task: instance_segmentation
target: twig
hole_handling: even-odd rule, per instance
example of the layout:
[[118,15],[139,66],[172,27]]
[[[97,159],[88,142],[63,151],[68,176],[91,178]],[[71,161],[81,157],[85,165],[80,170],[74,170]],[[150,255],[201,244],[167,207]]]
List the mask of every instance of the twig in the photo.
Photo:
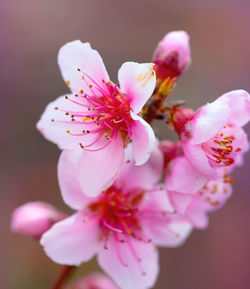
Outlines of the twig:
[[62,289],[61,285],[62,286],[65,283],[69,276],[72,272],[75,267],[76,266],[63,266],[61,270],[57,279],[56,279],[54,283],[50,288],[53,289]]

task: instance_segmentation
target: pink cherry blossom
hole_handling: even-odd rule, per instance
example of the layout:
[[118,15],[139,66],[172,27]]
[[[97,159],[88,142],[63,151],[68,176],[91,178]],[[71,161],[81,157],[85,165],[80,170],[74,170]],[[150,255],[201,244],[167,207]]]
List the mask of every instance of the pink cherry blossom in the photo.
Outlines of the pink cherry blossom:
[[[124,155],[124,148],[131,139],[133,148],[133,156],[137,165],[145,163],[149,157],[155,140],[154,132],[148,123],[139,116],[140,111],[153,92],[156,83],[154,65],[150,63],[142,64],[131,62],[124,63],[119,70],[118,75],[120,86],[113,84],[110,80],[102,60],[97,51],[92,49],[89,43],[83,43],[78,40],[66,44],[59,50],[58,61],[63,77],[71,91],[68,95],[61,96],[48,105],[37,124],[39,131],[49,140],[57,144],[60,149],[71,151],[77,150],[83,152],[79,166],[79,170],[82,174],[82,188],[87,195],[96,196],[100,190],[106,189],[113,181],[121,166]],[[97,183],[93,188],[88,185],[93,182]]]
[[20,233],[28,237],[38,239],[49,229],[50,229],[53,224],[65,218],[67,215],[59,211],[52,206],[46,203],[42,202],[29,202],[19,207],[13,212],[11,220],[11,230],[14,232]]
[[250,120],[250,96],[246,91],[240,90],[236,90],[223,95],[213,102],[207,104],[199,109],[195,115],[183,128],[185,130],[186,127],[191,128],[192,136],[188,139],[182,140],[184,151],[187,158],[195,169],[206,176],[214,179],[218,178],[219,172],[217,168],[239,165],[242,161],[242,154],[248,150],[248,143],[247,136],[242,127]]
[[72,284],[68,286],[65,287],[65,289],[119,289],[113,282],[112,280],[105,275],[101,273],[93,273],[91,274],[80,278]]
[[157,74],[158,78],[164,79],[168,77],[177,77],[190,65],[191,61],[190,49],[189,42],[189,38],[188,34],[184,31],[173,31],[166,34],[162,40],[159,43],[154,54],[153,61],[156,65],[155,69]]
[[220,208],[223,206],[232,193],[232,187],[231,185],[232,181],[228,174],[229,172],[228,168],[219,168],[220,176],[215,180],[207,179],[193,168],[188,161],[185,156],[179,156],[171,161],[167,170],[165,179],[165,183],[169,196],[170,201],[172,205],[180,215],[186,218],[192,223],[194,227],[201,229],[206,227],[208,224],[208,220],[207,213],[211,212]]
[[175,213],[173,208],[170,204],[163,186],[158,183],[161,177],[163,166],[163,154],[156,148],[147,163],[142,166],[136,166],[129,153],[127,154],[120,173],[113,185],[96,198],[90,198],[83,194],[75,170],[75,160],[70,153],[64,152],[61,156],[59,163],[59,181],[64,201],[74,209],[79,210],[74,215],[56,224],[42,236],[41,242],[47,255],[54,261],[61,264],[77,265],[90,260],[96,253],[99,266],[123,289],[139,289],[150,288],[154,285],[159,271],[158,252],[154,245],[172,247],[181,245],[188,236],[191,230],[191,224]]

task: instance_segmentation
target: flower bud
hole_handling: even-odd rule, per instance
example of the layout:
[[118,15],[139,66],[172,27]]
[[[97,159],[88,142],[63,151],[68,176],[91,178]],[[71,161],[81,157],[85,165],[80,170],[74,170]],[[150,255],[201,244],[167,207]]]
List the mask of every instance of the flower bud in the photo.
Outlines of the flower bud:
[[42,202],[29,202],[15,209],[12,215],[11,222],[11,229],[13,232],[17,232],[29,237],[36,239],[40,239],[43,233],[44,233],[55,223],[65,218],[66,216],[65,214],[59,211],[49,204]]
[[174,32],[167,33],[164,37],[159,43],[156,49],[153,57],[153,61],[155,64],[155,69],[157,78],[163,80],[169,77],[173,78],[174,77],[178,77],[189,65],[191,61],[190,49],[189,40],[189,35],[184,31],[172,31]]
[[102,289],[118,289],[118,287],[114,284],[112,280],[105,275],[100,273],[95,273],[79,279],[77,281],[70,285],[64,288],[67,289],[91,289],[95,288]]
[[183,150],[182,146],[180,142],[162,141],[161,143],[160,141],[159,147],[162,152],[164,156],[164,168],[166,169],[170,161],[178,156],[182,155],[183,154]]
[[172,125],[174,129],[179,136],[180,139],[184,141],[185,141],[189,140],[192,136],[193,130],[191,121],[195,114],[192,109],[186,108],[178,108],[173,110],[169,124]]

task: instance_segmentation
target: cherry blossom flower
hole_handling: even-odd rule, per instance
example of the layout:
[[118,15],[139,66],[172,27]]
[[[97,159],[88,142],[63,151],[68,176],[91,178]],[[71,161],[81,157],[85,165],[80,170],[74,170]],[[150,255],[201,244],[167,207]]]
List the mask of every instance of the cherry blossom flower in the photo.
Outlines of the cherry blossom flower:
[[193,168],[187,160],[185,156],[179,156],[171,161],[167,170],[165,180],[166,189],[168,190],[169,198],[172,205],[180,215],[186,218],[191,222],[193,226],[200,229],[205,228],[208,224],[208,218],[207,214],[222,207],[231,195],[232,193],[232,185],[231,187],[232,180],[229,176],[230,170],[227,168],[219,168],[220,176],[215,180],[207,179]]
[[188,34],[184,31],[174,31],[167,33],[164,37],[159,43],[156,49],[154,54],[153,61],[156,65],[155,70],[156,70],[157,78],[164,79],[171,77],[178,77],[183,71],[187,69],[191,62],[190,47],[189,42],[189,38]]
[[112,280],[105,275],[100,273],[93,273],[91,274],[80,278],[72,284],[70,285],[65,287],[65,289],[119,289],[113,282]]
[[[48,105],[37,124],[38,130],[49,140],[55,143],[63,150],[77,150],[82,152],[79,165],[79,170],[82,174],[82,187],[85,193],[91,196],[97,196],[97,191],[106,189],[112,182],[121,166],[124,155],[124,149],[129,141],[132,141],[133,155],[137,165],[145,163],[149,157],[155,140],[154,132],[148,123],[139,116],[141,109],[152,94],[156,83],[154,65],[150,63],[142,64],[131,62],[124,63],[119,70],[118,75],[120,86],[113,84],[110,80],[102,60],[97,51],[92,49],[89,43],[83,43],[78,40],[66,44],[59,50],[58,61],[63,77],[72,93],[59,97]],[[90,189],[88,184],[95,181],[97,187]]]
[[59,164],[59,181],[64,201],[72,208],[78,210],[74,215],[56,224],[42,236],[41,241],[47,255],[54,261],[61,264],[77,265],[90,260],[96,253],[99,266],[123,289],[137,289],[150,288],[154,285],[159,271],[158,256],[158,251],[154,245],[174,247],[181,245],[191,232],[191,224],[176,214],[170,204],[163,186],[157,184],[161,177],[163,166],[163,156],[159,150],[154,150],[148,162],[142,166],[135,166],[134,162],[128,155],[120,173],[113,185],[96,198],[91,198],[84,195],[76,177],[75,168],[75,160],[70,153],[62,155]]
[[181,139],[182,141],[184,151],[187,158],[196,170],[210,178],[216,179],[219,175],[217,168],[239,165],[242,161],[242,154],[248,150],[248,143],[247,136],[242,127],[250,120],[250,96],[245,90],[236,90],[223,95],[213,102],[207,104],[199,109],[192,119],[183,126],[183,130],[188,129],[191,133],[192,136],[188,139]]
[[65,218],[67,215],[59,211],[52,206],[46,203],[42,202],[29,202],[15,209],[12,215],[11,222],[11,230],[14,232],[20,233],[26,236],[31,238],[38,239],[49,229],[50,229],[53,224]]

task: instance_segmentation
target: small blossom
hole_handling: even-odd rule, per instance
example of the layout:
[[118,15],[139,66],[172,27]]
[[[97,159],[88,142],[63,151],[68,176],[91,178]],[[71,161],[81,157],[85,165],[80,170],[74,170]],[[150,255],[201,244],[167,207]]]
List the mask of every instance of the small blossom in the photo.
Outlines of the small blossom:
[[65,287],[65,289],[119,289],[118,286],[115,285],[112,280],[105,275],[100,273],[93,273],[91,274],[80,278],[72,284],[68,286]]
[[[110,80],[102,60],[97,51],[93,50],[89,44],[78,41],[74,41],[63,46],[60,50],[58,56],[58,61],[63,77],[71,92],[58,98],[47,106],[37,125],[40,132],[49,140],[57,144],[60,149],[71,151],[77,150],[82,152],[81,160],[78,166],[82,181],[81,185],[85,193],[91,196],[95,196],[110,185],[120,169],[124,155],[124,149],[129,141],[132,141],[133,149],[133,156],[138,166],[145,163],[149,157],[155,140],[154,132],[148,123],[138,115],[146,102],[151,96],[154,90],[156,81],[153,63],[142,64],[127,62],[122,65],[118,73],[120,86],[113,84]],[[88,185],[95,182],[95,186]]]
[[208,224],[208,218],[207,214],[222,207],[231,195],[232,193],[232,185],[231,187],[232,180],[228,174],[229,170],[226,168],[219,168],[220,175],[217,180],[212,180],[206,179],[193,168],[187,160],[185,156],[180,156],[170,162],[166,175],[165,183],[171,203],[178,213],[191,222],[193,226],[200,229],[205,228]]
[[142,289],[151,288],[155,283],[158,273],[158,251],[154,245],[171,247],[181,245],[190,233],[191,229],[191,224],[175,213],[173,208],[170,204],[165,191],[162,186],[157,184],[161,177],[163,166],[163,157],[160,151],[155,149],[147,163],[142,166],[136,166],[129,153],[119,175],[112,186],[107,189],[99,196],[95,198],[89,198],[83,194],[75,173],[74,160],[70,155],[63,155],[59,163],[59,181],[65,203],[79,211],[70,217],[56,224],[47,232],[43,236],[41,241],[46,253],[51,259],[60,264],[77,265],[89,261],[96,253],[99,266],[123,289]]
[[31,238],[38,239],[49,229],[50,229],[53,224],[65,218],[66,216],[64,213],[60,212],[52,206],[46,203],[42,202],[29,202],[19,207],[13,212],[11,220],[11,230],[14,232],[20,233],[26,236]]
[[172,77],[177,77],[190,65],[191,59],[190,53],[189,38],[188,34],[184,31],[172,31],[174,32],[167,33],[164,37],[159,43],[154,54],[153,61],[156,65],[155,69],[156,71],[157,77],[163,80],[169,77],[174,78]]
[[245,91],[241,90],[237,90],[224,94],[212,103],[209,103],[199,109],[192,119],[186,123],[184,127],[191,127],[192,136],[187,139],[181,139],[185,155],[195,169],[206,176],[214,179],[218,178],[219,173],[218,168],[229,167],[239,165],[242,161],[242,154],[248,150],[248,143],[247,136],[242,127],[250,120],[250,95]]

